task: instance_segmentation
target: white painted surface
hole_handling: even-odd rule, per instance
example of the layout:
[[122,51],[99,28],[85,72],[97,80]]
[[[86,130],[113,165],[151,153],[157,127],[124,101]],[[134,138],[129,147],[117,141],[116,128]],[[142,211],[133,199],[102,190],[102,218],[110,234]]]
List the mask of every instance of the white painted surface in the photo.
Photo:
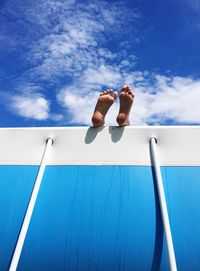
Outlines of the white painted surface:
[[163,126],[155,127],[157,126],[135,127],[132,126],[123,128],[115,127],[94,128],[82,127],[46,128],[0,128],[0,165],[39,165],[45,142],[48,137],[54,138],[54,145],[51,157],[48,162],[48,165],[114,165],[150,165],[149,148],[149,141],[150,137],[156,137],[158,141],[158,146],[160,157],[160,165],[176,165],[185,166],[183,165],[195,166],[200,165],[200,127],[196,126],[169,126],[167,127]]
[[162,220],[164,228],[166,238],[168,254],[169,259],[170,269],[172,271],[177,271],[177,268],[175,255],[172,237],[168,212],[165,195],[162,178],[161,172],[160,168],[159,157],[157,149],[156,139],[151,137],[150,142],[150,148],[152,160],[152,163],[154,167],[155,176],[159,199],[160,208],[162,217]]

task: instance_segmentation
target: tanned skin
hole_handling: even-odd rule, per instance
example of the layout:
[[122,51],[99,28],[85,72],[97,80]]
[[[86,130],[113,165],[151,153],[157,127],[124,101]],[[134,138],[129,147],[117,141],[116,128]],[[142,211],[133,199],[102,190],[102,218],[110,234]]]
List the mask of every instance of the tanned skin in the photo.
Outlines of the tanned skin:
[[[106,115],[109,109],[116,99],[118,95],[118,93],[117,92],[112,90],[113,89],[107,89],[107,90],[100,93],[92,118],[92,123],[94,127],[100,127],[104,125]],[[132,105],[134,101],[134,95],[132,89],[128,86],[126,85],[122,87],[119,97],[120,103],[120,105],[119,112],[116,120],[120,127],[126,126],[130,125],[129,115],[131,110]]]

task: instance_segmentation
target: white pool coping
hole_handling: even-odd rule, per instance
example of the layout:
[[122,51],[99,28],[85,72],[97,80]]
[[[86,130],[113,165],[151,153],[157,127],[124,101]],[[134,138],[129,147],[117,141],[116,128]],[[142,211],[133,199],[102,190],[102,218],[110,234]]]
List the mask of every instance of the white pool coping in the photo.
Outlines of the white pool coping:
[[0,165],[39,165],[41,161],[41,157],[48,137],[52,138],[54,142],[48,161],[48,165],[132,165],[147,166],[151,165],[149,149],[149,141],[151,137],[156,137],[161,166],[200,166],[200,126],[132,126],[124,128],[112,127],[95,128],[85,127],[74,127],[22,128],[0,128]]

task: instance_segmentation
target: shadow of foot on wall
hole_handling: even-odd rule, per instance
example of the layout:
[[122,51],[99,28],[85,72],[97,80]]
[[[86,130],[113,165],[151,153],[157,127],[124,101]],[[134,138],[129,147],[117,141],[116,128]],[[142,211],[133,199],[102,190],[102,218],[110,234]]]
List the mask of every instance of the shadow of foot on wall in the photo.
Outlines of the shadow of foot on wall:
[[125,127],[124,129],[124,127],[114,126],[110,126],[109,129],[109,133],[111,134],[111,138],[114,143],[118,142],[121,139],[124,132]]
[[[110,126],[108,129],[111,136],[111,140],[115,143],[121,140],[125,128],[124,127],[114,126]],[[92,143],[95,139],[98,133],[100,133],[105,127],[97,127],[99,128],[93,127],[89,127],[86,134],[85,139],[85,143],[88,144]]]
[[89,127],[86,134],[85,139],[85,143],[88,144],[92,143],[95,139],[98,133],[102,131],[105,127],[97,127],[99,128],[93,127]]

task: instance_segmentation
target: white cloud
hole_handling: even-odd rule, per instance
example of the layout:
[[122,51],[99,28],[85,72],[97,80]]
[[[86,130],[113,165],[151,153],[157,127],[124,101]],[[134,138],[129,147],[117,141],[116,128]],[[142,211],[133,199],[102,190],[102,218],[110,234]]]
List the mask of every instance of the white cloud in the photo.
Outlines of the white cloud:
[[[200,99],[200,80],[195,80],[190,78],[178,77],[169,77],[158,75],[153,78],[155,83],[153,84],[151,80],[146,87],[148,91],[147,93],[144,88],[136,88],[136,99],[135,114],[137,117],[141,107],[143,109],[147,109],[141,113],[139,119],[140,119],[139,123],[142,123],[142,118],[147,122],[145,123],[160,124],[165,123],[165,121],[170,120],[178,124],[188,123],[193,124],[200,123],[200,109],[199,105]],[[139,96],[139,100],[137,99],[137,95]],[[134,122],[134,116],[132,116],[132,117]]]
[[154,95],[151,107],[152,114],[158,115],[158,119],[166,119],[168,118],[178,123],[200,123],[200,105],[199,107],[200,101],[200,80],[192,80],[191,78],[187,78],[177,77],[167,78],[163,76],[159,76],[157,79],[159,92],[155,95]]
[[[134,105],[130,115],[130,120],[133,125],[162,124],[164,124],[166,120],[171,120],[178,124],[178,123],[193,124],[200,123],[200,80],[194,80],[190,78],[176,77],[169,77],[157,75],[147,79],[144,76],[142,84],[145,86],[136,85],[134,89],[135,95],[136,96]],[[91,125],[91,116],[93,112],[99,92],[93,91],[86,95],[79,95],[77,89],[69,88],[64,88],[58,96],[58,99],[66,109],[68,109],[71,115],[71,123],[82,123],[87,125]],[[117,125],[115,120],[119,109],[119,103],[117,100],[111,108],[107,115],[105,125]]]
[[[107,48],[107,39],[104,34],[112,39],[112,36],[118,33],[119,29],[123,29],[123,25],[127,19],[126,15],[127,11],[123,13],[123,9],[120,1],[111,6],[105,1],[87,1],[87,4],[76,3],[76,4],[71,3],[66,5],[66,1],[62,2],[60,1],[56,2],[59,8],[51,8],[52,1],[49,0],[50,4],[40,4],[37,8],[38,14],[34,19],[33,11],[31,13],[31,20],[34,20],[35,25],[40,24],[45,30],[44,34],[33,40],[31,44],[31,49],[26,56],[26,60],[28,60],[32,67],[25,74],[26,78],[33,80],[37,79],[53,81],[62,78],[66,75],[70,77],[73,82],[78,77],[86,70],[96,68],[100,65],[105,64],[109,60],[116,60],[122,58],[126,58],[125,52],[115,54]],[[128,17],[133,19],[138,20],[134,14],[139,12],[135,11]],[[34,31],[38,32],[38,27],[31,30]],[[45,8],[45,14],[40,12]],[[40,17],[37,23],[35,19],[38,17]],[[38,11],[40,5],[41,5],[41,11]],[[28,33],[31,31],[27,29]],[[48,32],[46,29],[48,26]]]
[[49,115],[49,103],[45,98],[38,96],[13,96],[11,99],[11,104],[9,105],[10,109],[15,112],[15,114],[25,118],[36,119],[34,120],[39,120],[39,121],[48,119]]
[[[126,70],[126,66],[130,68],[135,65],[136,57],[132,56],[132,61],[126,61],[127,54],[124,49],[117,53],[108,49],[107,44],[108,36],[112,41],[112,36],[119,33],[131,18],[136,22],[139,18],[137,10],[134,10],[127,20],[127,10],[123,7],[123,3],[119,1],[111,5],[105,1],[89,1],[85,4],[67,0],[61,1],[50,0],[44,1],[40,0],[35,3],[31,1],[24,2],[19,0],[18,5],[12,0],[5,5],[4,12],[7,16],[13,18],[7,24],[7,28],[11,28],[13,32],[7,36],[17,40],[19,45],[25,48],[23,52],[24,60],[28,67],[21,76],[15,83],[15,90],[21,98],[27,92],[33,95],[39,93],[46,93],[53,85],[56,91],[49,96],[56,96],[59,92],[57,85],[61,85],[62,90],[64,86],[67,90],[71,84],[77,92],[72,91],[72,95],[86,95],[88,92],[96,90],[104,85],[118,85],[122,80],[121,70]],[[33,116],[26,110],[21,110],[19,115],[24,115],[25,119]],[[61,119],[56,112],[50,112],[48,116],[52,119]],[[113,67],[110,62],[117,62],[119,63]],[[21,35],[21,29],[23,29],[24,36]],[[14,105],[12,113],[16,113]],[[3,26],[7,20],[4,17]]]
[[70,114],[70,118],[69,122],[72,123],[76,123],[89,124],[90,122],[91,116],[93,112],[96,101],[99,93],[97,92],[91,92],[84,96],[80,96],[77,92],[71,91],[71,88],[64,88],[57,96],[58,100],[63,107],[67,109],[69,114]]
[[87,84],[108,85],[109,87],[109,85],[113,86],[114,85],[118,85],[122,80],[122,76],[120,72],[115,70],[112,66],[104,65],[103,64],[101,65],[95,69],[90,68],[85,71],[83,77],[83,81]]
[[[13,1],[8,2],[6,9],[7,16],[12,18],[7,25],[12,29],[11,33],[7,32],[5,26],[0,39],[5,36],[11,47],[18,46],[25,48],[23,56],[25,63],[28,67],[17,81],[15,88],[17,94],[10,99],[10,108],[13,113],[25,118],[44,120],[50,119],[58,122],[65,119],[62,114],[50,111],[50,102],[45,98],[47,93],[54,103],[57,96],[57,103],[65,109],[66,115],[70,113],[70,123],[77,123],[90,124],[90,120],[99,92],[106,86],[119,90],[122,85],[126,83],[134,87],[136,95],[135,103],[130,116],[132,124],[140,125],[165,123],[168,118],[177,123],[200,123],[200,91],[200,81],[191,78],[163,76],[158,74],[153,74],[148,71],[138,71],[135,66],[138,60],[136,56],[127,54],[126,49],[127,44],[126,40],[119,42],[119,47],[113,46],[116,50],[111,50],[108,44],[120,32],[128,29],[127,25],[135,25],[142,15],[136,10],[131,13],[123,6],[123,2],[117,1],[111,5],[106,1],[87,1],[87,5],[70,0],[57,1],[53,0],[24,1],[19,1],[18,5]],[[106,124],[116,124],[115,120],[119,107],[118,100],[107,114]],[[135,34],[135,42],[140,38]],[[20,36],[23,29],[24,37]],[[54,93],[50,93],[54,89]]]

